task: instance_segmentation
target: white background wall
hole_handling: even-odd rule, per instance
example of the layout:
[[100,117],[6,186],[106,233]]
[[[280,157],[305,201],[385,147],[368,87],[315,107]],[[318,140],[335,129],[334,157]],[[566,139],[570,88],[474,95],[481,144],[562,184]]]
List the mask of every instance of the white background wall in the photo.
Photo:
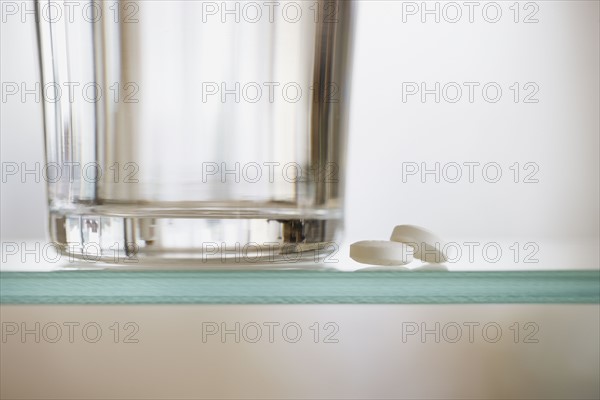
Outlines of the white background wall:
[[[452,236],[466,237],[529,236],[535,238],[550,237],[570,240],[582,236],[598,236],[599,134],[599,83],[598,2],[537,2],[539,23],[513,23],[512,2],[499,2],[503,15],[498,23],[487,23],[476,9],[473,24],[468,23],[466,14],[459,23],[434,22],[432,15],[423,24],[418,15],[406,17],[408,23],[402,23],[404,1],[363,2],[358,19],[350,158],[349,221],[351,230],[365,229],[370,235],[380,234],[393,222],[413,221]],[[502,167],[503,178],[495,184],[485,182],[479,170],[472,185],[465,175],[459,183],[433,182],[433,176],[428,176],[426,185],[414,176],[403,184],[401,162],[426,162],[430,169],[435,163],[496,162]],[[472,104],[468,102],[466,88],[462,99],[454,105],[443,100],[437,105],[430,94],[424,104],[412,95],[405,104],[402,100],[402,82],[426,82],[430,89],[434,83],[497,82],[503,89],[502,99],[493,105],[483,100],[479,86]],[[539,86],[538,104],[514,103],[509,87],[515,82],[533,82]],[[514,162],[538,164],[538,183],[514,183],[510,167]],[[367,216],[372,216],[374,222],[366,224]],[[375,206],[366,213],[366,205]],[[521,18],[525,13],[521,2]],[[432,9],[435,2],[426,2]]]

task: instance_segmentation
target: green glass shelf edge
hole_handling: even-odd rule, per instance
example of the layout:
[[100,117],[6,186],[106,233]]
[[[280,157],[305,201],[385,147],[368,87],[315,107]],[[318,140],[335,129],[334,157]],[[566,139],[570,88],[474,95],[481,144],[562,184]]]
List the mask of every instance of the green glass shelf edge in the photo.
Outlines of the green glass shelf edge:
[[508,303],[600,304],[600,270],[566,271],[446,272],[408,272],[374,271],[341,272],[335,271],[287,271],[70,271],[48,272],[0,272],[0,303],[5,304],[473,304]]

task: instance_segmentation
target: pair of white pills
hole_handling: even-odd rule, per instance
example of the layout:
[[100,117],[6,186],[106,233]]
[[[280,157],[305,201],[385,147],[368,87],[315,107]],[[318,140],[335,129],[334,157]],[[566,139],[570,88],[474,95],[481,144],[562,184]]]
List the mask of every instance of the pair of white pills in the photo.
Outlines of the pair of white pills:
[[403,265],[409,264],[415,258],[430,263],[442,263],[448,260],[444,250],[444,244],[438,236],[423,228],[412,225],[399,225],[394,228],[389,241],[377,240],[379,241],[362,241],[354,243],[350,247],[350,257],[359,263],[388,266]]

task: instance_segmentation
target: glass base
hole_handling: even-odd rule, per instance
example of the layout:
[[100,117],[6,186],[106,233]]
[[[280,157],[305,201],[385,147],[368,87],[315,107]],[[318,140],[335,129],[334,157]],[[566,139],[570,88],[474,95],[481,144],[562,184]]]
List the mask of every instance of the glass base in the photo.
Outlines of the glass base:
[[258,215],[239,218],[219,218],[172,216],[120,216],[74,212],[50,212],[51,239],[64,254],[71,258],[99,264],[122,264],[134,267],[136,263],[168,262],[169,267],[192,263],[198,266],[238,265],[242,266],[266,264],[321,263],[339,250],[338,242],[342,223],[341,218],[303,218],[288,216],[267,217]]

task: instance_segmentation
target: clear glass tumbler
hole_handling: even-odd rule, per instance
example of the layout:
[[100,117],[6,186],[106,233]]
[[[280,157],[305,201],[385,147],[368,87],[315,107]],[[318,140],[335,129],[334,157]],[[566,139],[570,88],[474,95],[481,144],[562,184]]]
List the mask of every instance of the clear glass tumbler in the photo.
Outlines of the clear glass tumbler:
[[348,82],[352,24],[352,2],[339,0],[282,1],[38,0],[36,6],[43,89],[51,239],[71,256],[109,262],[164,259],[247,262],[293,261],[324,257],[336,250],[343,221],[343,190],[349,89]]

